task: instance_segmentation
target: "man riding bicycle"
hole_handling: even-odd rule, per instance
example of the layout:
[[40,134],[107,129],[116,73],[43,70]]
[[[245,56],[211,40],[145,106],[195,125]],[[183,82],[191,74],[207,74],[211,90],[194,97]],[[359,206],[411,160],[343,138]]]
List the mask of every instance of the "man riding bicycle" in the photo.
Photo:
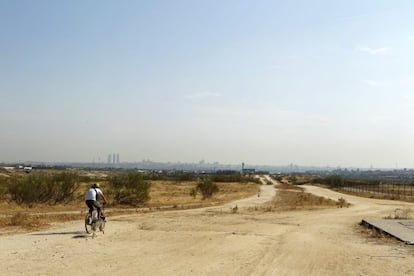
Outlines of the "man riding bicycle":
[[[98,214],[98,218],[102,218],[105,219],[104,215],[102,212],[102,204],[107,204],[106,203],[107,201],[100,187],[99,183],[94,183],[89,189],[86,194],[85,197],[85,202],[88,207],[89,207],[89,213],[92,217],[92,214],[94,207],[97,209]],[[102,199],[102,203],[101,202]]]

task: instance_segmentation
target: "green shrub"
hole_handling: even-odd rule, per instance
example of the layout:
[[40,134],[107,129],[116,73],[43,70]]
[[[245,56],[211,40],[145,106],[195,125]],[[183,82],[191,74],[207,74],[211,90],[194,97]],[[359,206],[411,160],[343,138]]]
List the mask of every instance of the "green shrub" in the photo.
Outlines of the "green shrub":
[[213,182],[222,182],[224,183],[229,182],[246,183],[251,182],[260,184],[260,180],[252,176],[240,174],[239,172],[231,173],[222,173],[218,172],[210,175],[212,176],[210,176]]
[[291,175],[288,177],[288,181],[292,184],[294,185],[297,184],[297,177],[295,175]]
[[112,186],[109,192],[113,197],[114,203],[120,204],[133,205],[135,206],[140,205],[146,202],[150,199],[149,191],[151,184],[143,179],[143,175],[139,173],[127,173],[129,174],[124,174],[113,177],[110,181]]
[[191,181],[195,180],[195,174],[191,172],[180,172],[175,175],[177,181],[182,182],[187,181]]
[[7,178],[0,177],[0,199],[6,198],[5,197],[6,193],[7,195],[7,190],[9,183],[9,179]]
[[281,175],[272,175],[272,179],[273,178],[278,181],[281,182],[282,182],[283,178],[283,176]]
[[196,188],[192,188],[190,192],[190,196],[193,196],[191,197],[196,198],[197,194],[197,189]]
[[67,202],[73,199],[75,191],[77,190],[78,186],[78,175],[74,173],[70,173],[64,172],[53,176],[52,178],[54,185],[54,200],[56,203],[59,202]]
[[13,182],[11,182],[8,188],[8,191],[11,197],[11,200],[16,202],[18,204],[26,204],[31,205],[35,203],[42,203],[46,202],[52,198],[53,190],[53,185],[50,180],[50,176],[42,173],[38,173],[36,174],[31,174],[27,177],[15,179]]
[[55,175],[39,172],[28,175],[28,176],[11,180],[6,191],[10,195],[10,199],[18,204],[24,204],[31,205],[35,203],[55,203],[67,202],[73,199],[73,196],[78,184],[77,181],[77,175],[73,173],[69,173],[63,172]]
[[243,175],[239,174],[241,173],[226,174],[216,173],[218,174],[213,174],[210,176],[212,181],[217,182],[238,182],[240,183],[245,182],[244,179]]
[[211,178],[200,178],[198,181],[196,188],[202,195],[203,199],[210,198],[211,198],[213,194],[217,193],[219,190],[219,189],[216,183],[211,180]]

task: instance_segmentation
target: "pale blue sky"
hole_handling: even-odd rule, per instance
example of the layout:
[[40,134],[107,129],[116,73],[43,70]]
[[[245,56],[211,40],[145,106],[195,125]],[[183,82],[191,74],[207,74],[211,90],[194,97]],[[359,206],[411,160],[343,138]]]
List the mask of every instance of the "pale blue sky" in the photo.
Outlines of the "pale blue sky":
[[288,164],[369,167],[414,167],[414,9],[413,1],[176,1],[22,1],[0,0],[0,161],[34,160],[39,161],[105,161],[108,153],[119,153],[122,161],[136,161],[140,160],[196,162],[203,159],[209,162],[279,165]]

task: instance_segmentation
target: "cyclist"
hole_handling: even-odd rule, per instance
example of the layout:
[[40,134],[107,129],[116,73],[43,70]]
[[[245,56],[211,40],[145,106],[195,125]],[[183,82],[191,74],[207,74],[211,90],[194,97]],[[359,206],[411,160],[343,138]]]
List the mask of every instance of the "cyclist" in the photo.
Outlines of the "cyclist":
[[89,208],[89,213],[92,217],[92,214],[94,207],[96,208],[98,213],[98,217],[105,219],[104,215],[102,211],[102,204],[106,204],[107,201],[101,189],[100,188],[100,184],[98,183],[94,183],[89,189],[86,194],[85,197],[85,202],[86,204]]

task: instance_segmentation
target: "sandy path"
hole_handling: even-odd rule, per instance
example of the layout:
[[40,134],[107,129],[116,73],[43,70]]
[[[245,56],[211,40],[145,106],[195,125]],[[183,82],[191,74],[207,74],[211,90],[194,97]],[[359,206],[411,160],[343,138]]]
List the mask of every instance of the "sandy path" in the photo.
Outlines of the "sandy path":
[[[343,195],[318,187],[306,186],[306,189],[316,194],[334,198],[343,197],[355,205],[349,208],[339,208],[311,211],[274,212],[260,213],[247,211],[246,207],[266,202],[275,194],[272,186],[263,185],[260,195],[222,206],[191,210],[171,211],[123,216],[109,219],[105,235],[99,234],[95,240],[83,234],[83,226],[81,221],[61,224],[47,231],[5,236],[0,236],[0,275],[93,275],[97,273],[104,275],[118,275],[128,273],[134,275],[394,275],[414,275],[414,250],[410,247],[396,242],[382,241],[362,235],[358,224],[364,217],[382,217],[391,213],[395,208],[408,207],[414,208],[414,204],[367,199]],[[237,204],[239,211],[233,214],[231,210]]]

